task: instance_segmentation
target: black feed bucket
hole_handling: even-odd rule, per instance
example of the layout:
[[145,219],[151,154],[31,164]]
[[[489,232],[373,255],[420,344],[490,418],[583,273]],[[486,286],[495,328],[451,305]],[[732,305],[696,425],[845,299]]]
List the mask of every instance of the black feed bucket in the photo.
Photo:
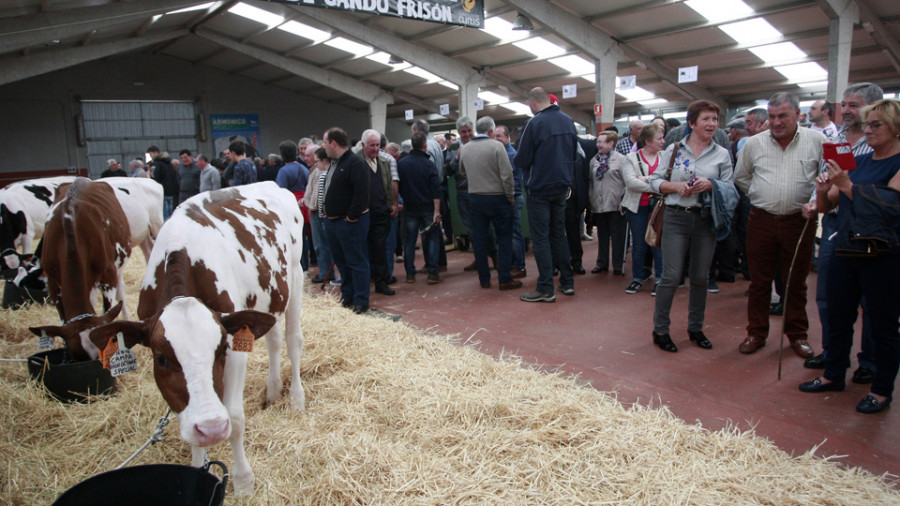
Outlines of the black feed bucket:
[[73,506],[77,505],[108,506],[132,505],[198,506],[223,505],[228,476],[227,468],[221,462],[209,462],[219,466],[224,474],[221,479],[209,472],[208,468],[201,468],[169,464],[159,464],[128,467],[111,471],[94,476],[76,485],[65,492],[54,502],[53,506]]
[[29,288],[17,286],[10,281],[6,281],[3,293],[2,304],[2,308],[18,309],[28,303],[33,303],[44,304],[48,296],[48,291],[44,290],[33,290]]
[[116,387],[115,380],[107,369],[103,369],[99,360],[95,360],[79,362],[68,362],[65,348],[61,348],[37,353],[29,357],[27,363],[30,375],[34,379],[42,382],[52,396],[62,401],[70,402],[75,401],[84,401],[88,395],[100,395],[114,392]]

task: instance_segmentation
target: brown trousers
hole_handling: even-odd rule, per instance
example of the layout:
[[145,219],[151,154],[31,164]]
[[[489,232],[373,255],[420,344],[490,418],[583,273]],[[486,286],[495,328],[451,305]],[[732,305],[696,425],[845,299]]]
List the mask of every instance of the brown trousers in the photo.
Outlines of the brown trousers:
[[813,254],[817,220],[810,220],[804,232],[803,228],[807,221],[800,213],[782,216],[771,214],[753,206],[750,211],[746,243],[748,263],[751,279],[749,290],[747,335],[765,340],[768,336],[772,285],[776,270],[780,266],[783,280],[787,280],[795,250],[800,242],[791,278],[787,283],[786,302],[784,313],[784,331],[790,341],[807,338],[809,323],[806,311],[807,297],[806,279],[809,273]]

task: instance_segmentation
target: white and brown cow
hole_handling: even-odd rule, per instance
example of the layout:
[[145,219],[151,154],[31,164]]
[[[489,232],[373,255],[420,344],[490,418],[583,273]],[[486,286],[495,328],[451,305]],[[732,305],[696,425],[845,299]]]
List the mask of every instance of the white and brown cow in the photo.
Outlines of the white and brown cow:
[[33,251],[33,244],[42,237],[45,222],[50,208],[57,199],[57,192],[60,185],[73,182],[76,176],[60,176],[54,177],[26,180],[13,183],[0,190],[0,268],[15,269],[19,267],[21,258],[17,251],[20,246],[22,255],[30,255]]
[[[51,302],[56,305],[62,325],[29,328],[36,335],[46,334],[63,337],[72,360],[79,361],[97,358],[98,350],[88,337],[90,329],[109,322],[116,317],[122,308],[127,319],[127,312],[122,303],[110,310],[114,300],[125,302],[125,288],[122,271],[131,251],[131,233],[128,221],[113,188],[107,184],[78,177],[67,190],[64,197],[51,208],[44,232],[41,265],[47,278],[47,286]],[[94,306],[98,293],[102,294],[105,315],[96,316]]]
[[203,464],[203,449],[228,438],[234,455],[234,484],[237,493],[252,493],[253,475],[243,450],[244,415],[243,394],[248,354],[233,349],[234,334],[246,326],[254,340],[265,334],[269,357],[267,403],[275,402],[281,393],[280,354],[282,337],[281,318],[286,322],[287,351],[291,361],[291,406],[301,412],[305,407],[305,394],[300,380],[299,367],[303,339],[300,326],[303,273],[301,267],[303,218],[293,195],[270,181],[198,194],[181,204],[164,225],[151,254],[140,297],[137,322],[117,321],[91,331],[91,340],[99,347],[121,332],[126,347],[141,344],[152,349],[155,380],[168,405],[179,415],[181,438],[192,445],[192,465]]

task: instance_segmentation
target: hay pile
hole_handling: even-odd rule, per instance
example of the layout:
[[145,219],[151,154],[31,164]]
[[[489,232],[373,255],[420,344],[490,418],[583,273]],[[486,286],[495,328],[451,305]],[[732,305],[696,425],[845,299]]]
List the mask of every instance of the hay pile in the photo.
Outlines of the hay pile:
[[[302,372],[309,410],[302,415],[291,411],[286,396],[271,408],[261,409],[265,387],[266,356],[262,339],[251,356],[245,398],[248,422],[245,447],[256,476],[256,494],[248,499],[226,498],[230,504],[675,504],[900,504],[890,476],[877,477],[859,468],[846,468],[810,454],[792,458],[766,440],[738,430],[711,431],[682,422],[665,409],[625,408],[612,397],[568,378],[533,371],[513,358],[495,360],[442,336],[426,335],[401,323],[352,314],[327,297],[306,295],[304,306],[305,343]],[[138,350],[139,371],[119,378],[119,393],[84,405],[64,405],[51,400],[28,378],[24,364],[0,364],[0,477],[0,504],[48,504],[69,487],[92,475],[115,468],[145,441],[166,409],[152,379],[148,350]],[[32,308],[20,311],[2,311],[0,326],[0,357],[28,357],[36,348],[25,327],[55,320],[54,309]],[[178,437],[178,422],[173,419],[162,442],[146,450],[133,464],[190,463],[190,449]],[[231,451],[224,442],[213,449],[210,456],[231,466]],[[139,272],[129,276],[129,287],[138,284]],[[284,357],[282,377],[288,378],[288,361]],[[136,289],[129,300],[132,309],[136,303]],[[139,258],[130,269],[144,268]]]

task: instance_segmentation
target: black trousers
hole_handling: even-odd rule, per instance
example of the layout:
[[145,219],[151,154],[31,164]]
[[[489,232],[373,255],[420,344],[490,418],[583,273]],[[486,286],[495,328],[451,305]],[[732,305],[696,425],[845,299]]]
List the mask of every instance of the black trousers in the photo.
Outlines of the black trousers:
[[376,288],[381,287],[386,287],[389,277],[387,263],[386,245],[388,235],[390,231],[390,214],[386,214],[370,213],[370,224],[367,239],[371,276]]
[[574,267],[578,266],[582,266],[583,250],[581,243],[580,220],[580,213],[585,209],[579,209],[577,203],[577,198],[573,195],[566,200],[565,219],[565,231],[570,253],[570,265]]

